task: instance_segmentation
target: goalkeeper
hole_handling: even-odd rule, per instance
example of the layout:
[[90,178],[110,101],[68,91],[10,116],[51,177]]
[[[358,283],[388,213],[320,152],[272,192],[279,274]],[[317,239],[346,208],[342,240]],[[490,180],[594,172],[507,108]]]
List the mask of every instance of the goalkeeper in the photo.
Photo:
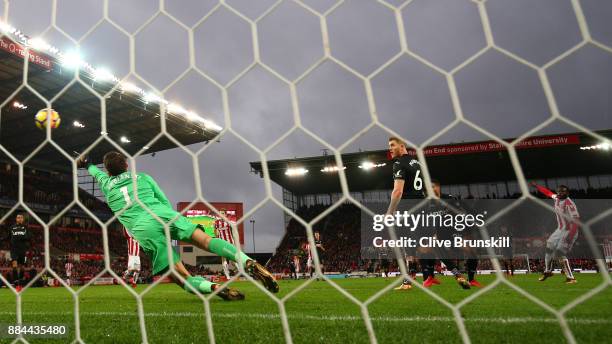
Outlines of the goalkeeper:
[[[182,263],[177,253],[172,249],[172,257],[168,257],[167,244],[164,227],[151,213],[166,223],[176,219],[169,226],[170,235],[172,239],[191,243],[200,248],[236,262],[244,267],[245,271],[255,279],[260,280],[267,289],[274,293],[278,292],[279,287],[272,275],[262,266],[242,252],[238,255],[236,247],[224,240],[212,237],[205,233],[204,228],[191,222],[173,209],[169,201],[152,177],[144,173],[137,173],[134,184],[132,176],[127,170],[127,158],[122,154],[113,150],[104,155],[103,164],[108,173],[105,173],[82,157],[77,160],[77,167],[86,168],[98,183],[111,209],[129,232],[139,243],[144,252],[152,259],[153,275],[161,274],[169,269],[169,264],[174,264],[175,270],[187,283],[183,284],[175,276],[171,275],[175,282],[191,293],[194,288],[203,294],[211,293],[221,286],[200,277],[191,276]],[[244,300],[244,295],[234,288],[224,288],[216,294],[226,300]],[[141,203],[135,202],[134,186],[137,186],[136,194]],[[149,211],[145,210],[141,205],[142,203]]]

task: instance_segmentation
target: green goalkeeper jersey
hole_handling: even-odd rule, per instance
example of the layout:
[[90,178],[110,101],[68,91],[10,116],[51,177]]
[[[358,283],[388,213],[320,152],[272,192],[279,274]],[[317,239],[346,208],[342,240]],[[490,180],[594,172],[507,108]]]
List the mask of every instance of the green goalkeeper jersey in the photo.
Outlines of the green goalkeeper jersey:
[[[94,165],[90,165],[88,168],[89,173],[97,180],[110,208],[115,214],[119,212],[118,218],[121,223],[130,231],[140,218],[153,217],[149,212],[142,207],[140,203],[146,206],[150,211],[165,221],[171,220],[180,213],[174,211],[169,201],[152,177],[144,173],[136,173],[136,184],[139,203],[135,201],[134,184],[130,172],[125,172],[116,176],[110,176]],[[119,211],[126,209],[122,212]]]

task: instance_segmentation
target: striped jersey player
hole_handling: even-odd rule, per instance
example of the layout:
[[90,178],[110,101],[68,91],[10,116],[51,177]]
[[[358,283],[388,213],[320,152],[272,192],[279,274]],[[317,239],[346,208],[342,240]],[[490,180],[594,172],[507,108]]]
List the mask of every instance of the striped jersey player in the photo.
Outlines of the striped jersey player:
[[305,253],[306,251],[307,256],[306,265],[306,272],[310,275],[308,276],[312,277],[313,269],[314,267],[311,248],[310,244],[306,241],[303,245],[303,249]]
[[[234,244],[234,240],[230,223],[221,218],[214,220],[214,227],[216,236],[219,238]],[[222,216],[226,216],[226,211],[221,209],[220,213]]]
[[292,263],[295,274],[295,279],[299,279],[298,278],[301,268],[301,261],[300,254],[298,253],[294,253],[291,258],[292,259]]
[[[312,234],[314,235],[315,249],[317,250],[317,254],[319,259],[319,263],[321,267],[321,271],[324,272],[324,254],[325,250],[323,246],[320,234],[317,230]],[[306,265],[308,274],[312,277],[314,268],[314,264],[311,246],[307,241],[304,245],[304,251],[307,252],[307,261]]]
[[72,274],[73,264],[71,260],[67,260],[64,266],[67,279],[66,280],[67,285],[70,286],[71,284],[71,278]]
[[554,208],[557,221],[557,228],[549,237],[546,244],[545,259],[545,270],[539,280],[543,281],[552,275],[552,264],[554,259],[558,258],[563,271],[566,276],[566,283],[571,284],[577,283],[566,255],[570,251],[578,236],[579,222],[580,217],[576,206],[569,196],[569,190],[567,186],[563,185],[559,185],[555,193],[545,187],[532,182],[531,185],[537,188],[539,192],[554,200]]
[[[214,228],[215,236],[232,244],[234,244],[234,238],[233,238],[231,226],[228,221],[226,221],[222,218],[227,218],[225,209],[220,209],[220,215],[224,216],[214,221]],[[222,257],[222,267],[225,275],[227,279],[231,278],[229,266],[229,262],[226,258]]]
[[129,282],[134,289],[137,284],[138,278],[141,270],[140,251],[140,246],[137,240],[132,236],[129,233],[124,226],[123,230],[123,234],[127,241],[128,259],[127,268],[123,275],[123,279]]

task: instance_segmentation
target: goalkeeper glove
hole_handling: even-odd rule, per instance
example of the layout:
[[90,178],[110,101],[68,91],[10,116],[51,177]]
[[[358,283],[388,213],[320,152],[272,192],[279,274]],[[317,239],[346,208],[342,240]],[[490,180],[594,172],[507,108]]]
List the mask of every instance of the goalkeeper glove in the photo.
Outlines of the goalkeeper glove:
[[76,160],[77,168],[87,168],[89,165],[90,164],[87,157],[85,156],[81,156]]

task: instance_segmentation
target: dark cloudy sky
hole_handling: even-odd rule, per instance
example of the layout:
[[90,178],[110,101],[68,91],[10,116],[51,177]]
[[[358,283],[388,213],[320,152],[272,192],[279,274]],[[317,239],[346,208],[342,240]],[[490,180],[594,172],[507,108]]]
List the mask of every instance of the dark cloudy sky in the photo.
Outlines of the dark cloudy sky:
[[[252,25],[243,18],[257,19],[277,2],[272,0],[226,0],[231,9],[210,0],[165,0],[165,9],[173,18],[159,11],[159,0],[108,0],[108,20],[103,20],[104,2],[96,0],[58,0],[55,12],[51,1],[36,0],[10,1],[6,19],[32,37],[40,35],[64,51],[76,46],[65,34],[80,42],[82,56],[94,66],[105,66],[119,77],[125,77],[163,92],[166,98],[186,106],[227,127],[226,117],[231,119],[231,128],[259,149],[266,149],[297,124],[289,86],[277,76],[295,83],[301,124],[336,148],[373,121],[363,80],[345,68],[372,78],[371,82],[378,121],[419,145],[456,119],[446,77],[440,71],[453,71],[463,116],[498,137],[517,137],[549,118],[552,112],[536,70],[503,53],[487,45],[486,36],[475,0],[414,0],[400,10],[404,32],[399,31],[393,6],[401,6],[405,1],[389,0],[386,6],[374,0],[346,0],[325,17],[332,59],[320,61],[324,54],[321,18],[292,1],[283,1],[256,24],[260,60],[278,75],[257,64],[236,79],[254,60]],[[536,66],[543,66],[584,40],[571,0],[487,0],[486,7],[494,44]],[[560,114],[592,130],[612,127],[612,49],[588,42],[546,70]],[[260,160],[260,154],[229,132],[198,156],[203,195],[210,201],[244,201],[247,212],[266,197],[263,180],[249,172],[248,162]],[[191,157],[179,148],[138,159],[137,168],[154,176],[173,202],[191,200],[196,197]],[[593,40],[612,48],[612,1],[581,0],[588,30]],[[273,251],[283,232],[282,212],[270,202],[255,213],[257,251]],[[298,128],[267,152],[269,159],[319,155],[323,146]],[[387,132],[375,126],[347,147],[347,151],[385,148]],[[480,140],[488,138],[461,123],[434,141],[439,143]],[[303,0],[314,12],[325,13],[337,2],[330,0]],[[577,130],[556,122],[538,133],[568,132]],[[433,66],[401,52],[403,36],[408,49]],[[229,107],[225,113],[220,85],[226,88]],[[462,63],[480,51],[479,57],[455,71]],[[134,38],[134,52],[131,57],[129,35]],[[246,238],[247,250],[251,249],[250,229]],[[193,32],[193,45],[190,49],[188,30]],[[199,71],[189,69],[192,57]],[[136,68],[130,71],[130,57],[134,58]],[[56,27],[50,27],[54,12]],[[187,147],[194,152],[201,147]],[[393,62],[381,69],[393,57]]]

